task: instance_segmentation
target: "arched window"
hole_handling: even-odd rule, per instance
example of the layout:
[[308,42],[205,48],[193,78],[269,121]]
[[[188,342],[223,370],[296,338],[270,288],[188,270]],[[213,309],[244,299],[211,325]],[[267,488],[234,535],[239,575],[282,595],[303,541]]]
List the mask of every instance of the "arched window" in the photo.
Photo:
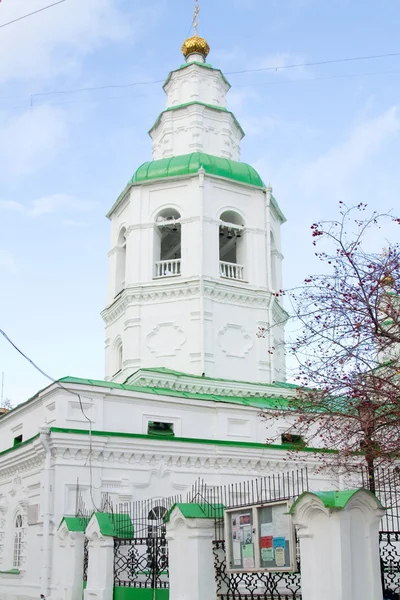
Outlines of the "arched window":
[[117,243],[116,268],[116,294],[120,293],[125,288],[126,272],[126,230],[124,227],[120,232]]
[[219,242],[220,276],[226,278],[240,280],[244,280],[244,269],[246,261],[245,252],[245,242],[244,238],[245,232],[243,220],[241,216],[233,211],[224,211],[220,217],[221,223],[219,230]]
[[23,521],[22,517],[19,513],[15,520],[14,535],[14,539],[13,562],[13,568],[20,568],[22,564],[22,555],[23,533]]
[[[148,567],[150,568],[154,567],[154,562],[157,561],[161,571],[167,566],[167,560],[166,531],[166,526],[164,522],[164,519],[168,511],[163,505],[157,505],[152,508],[148,514],[148,534],[147,555]],[[158,548],[159,553],[158,556],[155,552],[155,548]],[[155,545],[151,540],[157,539],[157,543]]]
[[181,217],[178,211],[169,207],[160,212],[157,217],[155,223],[154,244],[155,278],[177,276],[181,274],[181,224],[179,221]]
[[119,341],[116,347],[116,372],[118,372],[122,370],[123,362],[123,345],[121,341]]

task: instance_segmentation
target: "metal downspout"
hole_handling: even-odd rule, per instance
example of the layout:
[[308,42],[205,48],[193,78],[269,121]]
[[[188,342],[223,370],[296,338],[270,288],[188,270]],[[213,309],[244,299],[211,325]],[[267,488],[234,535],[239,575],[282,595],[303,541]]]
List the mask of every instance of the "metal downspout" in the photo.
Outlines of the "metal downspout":
[[199,290],[200,298],[199,302],[200,308],[200,360],[201,374],[205,373],[205,310],[204,287],[204,179],[205,171],[203,167],[198,170],[199,176],[200,200],[200,263],[199,265],[200,269]]
[[40,440],[46,452],[43,476],[43,547],[42,558],[41,581],[41,593],[46,599],[49,592],[50,562],[50,519],[51,483],[51,473],[50,428],[45,426],[39,429],[40,435]]

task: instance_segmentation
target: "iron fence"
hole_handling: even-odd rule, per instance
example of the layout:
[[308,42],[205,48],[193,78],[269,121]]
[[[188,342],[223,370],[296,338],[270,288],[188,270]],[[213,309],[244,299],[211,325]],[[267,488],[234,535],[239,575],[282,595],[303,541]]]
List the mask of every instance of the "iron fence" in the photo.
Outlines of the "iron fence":
[[213,541],[214,566],[217,585],[217,596],[219,600],[301,600],[301,585],[300,562],[298,559],[297,568],[297,572],[241,572],[229,573],[227,570],[226,547],[225,540]]
[[301,600],[301,582],[299,546],[296,540],[296,572],[275,572],[271,571],[249,572],[228,572],[227,565],[226,546],[224,526],[224,520],[221,516],[221,506],[225,509],[238,509],[255,505],[262,506],[281,501],[295,500],[303,493],[308,490],[308,477],[307,468],[276,474],[238,483],[222,486],[210,486],[201,480],[197,481],[188,496],[188,501],[200,503],[208,516],[213,517],[215,525],[215,538],[213,542],[214,565],[218,600]]

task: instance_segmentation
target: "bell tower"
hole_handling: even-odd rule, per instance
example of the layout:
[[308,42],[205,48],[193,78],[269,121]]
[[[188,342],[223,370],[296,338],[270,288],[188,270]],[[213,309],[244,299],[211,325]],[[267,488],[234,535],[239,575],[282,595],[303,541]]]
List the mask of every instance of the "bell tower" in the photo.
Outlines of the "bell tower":
[[[111,248],[109,254],[109,277],[107,306],[102,314],[106,330],[106,379],[124,382],[138,369],[163,367],[186,373],[224,379],[266,383],[285,380],[285,363],[283,343],[286,314],[276,293],[282,288],[280,229],[285,220],[270,187],[266,187],[254,168],[240,161],[240,145],[244,133],[233,113],[228,109],[226,99],[230,86],[223,73],[206,62],[210,49],[206,40],[198,36],[195,27],[195,35],[184,42],[182,50],[186,63],[169,74],[164,87],[168,102],[151,129],[152,159],[137,169],[107,215],[111,222]],[[268,335],[261,339],[256,336],[259,328],[267,329]]]

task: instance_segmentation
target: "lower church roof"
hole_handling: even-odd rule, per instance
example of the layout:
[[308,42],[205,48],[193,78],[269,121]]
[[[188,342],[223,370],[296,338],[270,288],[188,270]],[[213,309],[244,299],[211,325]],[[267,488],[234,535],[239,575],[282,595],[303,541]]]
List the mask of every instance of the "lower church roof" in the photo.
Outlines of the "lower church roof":
[[136,184],[145,182],[149,180],[197,174],[200,168],[203,168],[207,174],[219,176],[242,183],[262,188],[266,187],[265,186],[260,176],[256,170],[248,164],[200,152],[196,152],[188,154],[147,162],[140,166],[134,174],[129,183]]

